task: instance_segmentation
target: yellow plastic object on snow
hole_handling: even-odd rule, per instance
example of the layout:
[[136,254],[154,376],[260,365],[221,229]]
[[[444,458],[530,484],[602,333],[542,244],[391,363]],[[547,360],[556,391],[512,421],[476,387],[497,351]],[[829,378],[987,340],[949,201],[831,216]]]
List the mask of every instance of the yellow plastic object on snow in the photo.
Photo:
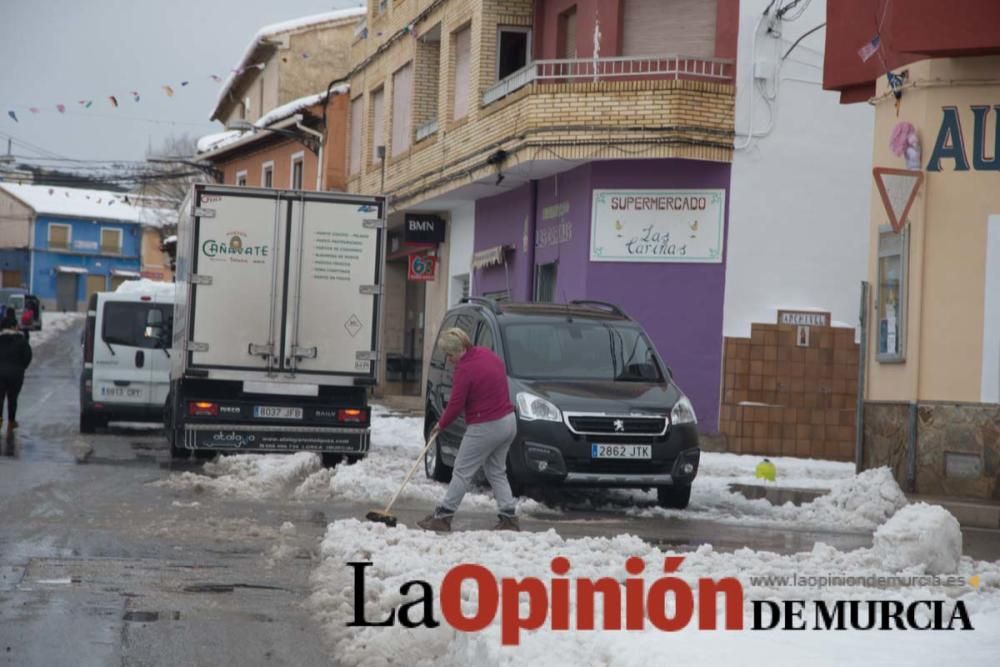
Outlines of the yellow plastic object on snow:
[[756,466],[755,473],[756,477],[767,480],[774,482],[776,479],[776,468],[774,464],[767,459],[765,459]]

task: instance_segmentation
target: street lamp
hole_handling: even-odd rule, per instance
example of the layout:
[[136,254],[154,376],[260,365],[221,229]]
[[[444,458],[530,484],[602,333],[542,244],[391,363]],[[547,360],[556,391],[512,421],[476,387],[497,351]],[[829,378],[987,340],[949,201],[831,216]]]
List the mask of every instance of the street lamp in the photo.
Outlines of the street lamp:
[[300,123],[294,124],[295,130],[282,128],[260,127],[245,120],[236,120],[227,125],[226,129],[230,131],[250,132],[267,131],[296,140],[304,145],[317,156],[324,142],[324,137],[321,133],[304,126]]

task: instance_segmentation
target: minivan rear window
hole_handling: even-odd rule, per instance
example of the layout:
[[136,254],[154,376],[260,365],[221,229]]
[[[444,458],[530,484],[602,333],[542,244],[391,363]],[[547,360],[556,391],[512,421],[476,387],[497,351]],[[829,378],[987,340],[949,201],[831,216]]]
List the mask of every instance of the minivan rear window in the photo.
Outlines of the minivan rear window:
[[172,323],[173,311],[172,305],[134,302],[107,302],[104,306],[103,322],[101,334],[103,341],[110,344],[152,349],[158,347],[157,340],[145,336],[149,310],[160,310],[166,331],[164,340],[170,341],[170,324]]
[[548,321],[542,322],[511,323],[504,326],[504,331],[509,375],[520,378],[555,379],[577,379],[617,381],[658,382],[662,377],[653,349],[642,330],[636,327],[612,322],[578,320]]

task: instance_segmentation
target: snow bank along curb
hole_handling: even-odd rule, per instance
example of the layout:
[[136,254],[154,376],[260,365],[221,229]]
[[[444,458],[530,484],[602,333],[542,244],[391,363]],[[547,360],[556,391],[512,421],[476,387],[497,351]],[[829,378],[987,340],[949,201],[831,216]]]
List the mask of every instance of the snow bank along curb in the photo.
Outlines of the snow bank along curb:
[[[687,555],[661,551],[635,537],[563,539],[554,532],[505,534],[474,530],[442,536],[404,527],[390,528],[353,519],[331,523],[321,549],[322,562],[312,577],[313,593],[308,602],[324,626],[333,654],[344,665],[478,665],[565,664],[636,665],[667,654],[675,664],[790,664],[864,648],[865,664],[924,664],[941,650],[963,664],[989,664],[988,658],[1000,645],[1000,563],[983,563],[964,558],[957,562],[955,578],[942,585],[884,588],[875,583],[878,577],[923,575],[926,567],[919,565],[898,571],[888,568],[877,549],[862,549],[847,553],[819,543],[812,551],[786,556],[746,549],[722,554],[705,545]],[[438,598],[445,573],[461,563],[483,565],[497,582],[506,577],[523,583],[524,577],[538,577],[540,590],[519,598],[518,613],[527,620],[536,608],[528,603],[542,589],[554,599],[552,558],[563,555],[571,564],[565,579],[641,579],[646,593],[663,577],[680,577],[698,597],[699,578],[719,582],[730,576],[742,582],[744,628],[751,627],[754,601],[772,601],[778,609],[786,602],[826,600],[833,609],[838,601],[895,601],[914,608],[914,623],[933,623],[934,610],[918,601],[939,601],[945,625],[957,606],[965,609],[976,632],[833,632],[717,632],[697,629],[707,623],[699,617],[676,633],[658,630],[647,619],[641,631],[576,631],[579,610],[576,593],[569,592],[568,631],[553,630],[552,607],[534,630],[521,631],[516,646],[502,646],[501,611],[479,632],[459,632],[444,622]],[[429,604],[439,626],[404,628],[397,616],[395,625],[384,627],[349,627],[357,619],[358,572],[363,573],[363,620],[374,624],[402,612],[411,623],[426,618]],[[477,618],[481,601],[489,610],[492,603],[477,585],[469,581],[461,586],[461,612],[466,619]],[[638,576],[625,571],[629,557],[640,557],[646,569]],[[665,558],[684,558],[675,574],[664,574]],[[595,596],[596,627],[602,627],[603,597]],[[627,623],[627,587],[612,587],[622,594],[622,617]],[[667,618],[679,612],[673,597],[666,597]],[[717,628],[725,627],[722,597],[717,606]],[[431,591],[410,584],[415,579],[428,582]],[[814,582],[823,577],[834,582],[818,588]],[[840,581],[846,576],[858,578],[850,583]]]

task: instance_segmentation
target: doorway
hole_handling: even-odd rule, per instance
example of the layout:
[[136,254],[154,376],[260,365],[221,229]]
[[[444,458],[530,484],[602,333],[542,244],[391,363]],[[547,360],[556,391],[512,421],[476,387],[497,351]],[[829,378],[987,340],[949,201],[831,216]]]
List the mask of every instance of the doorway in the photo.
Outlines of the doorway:
[[79,278],[77,274],[71,273],[58,273],[57,278],[56,290],[57,310],[64,312],[77,311],[77,299]]
[[426,297],[426,284],[421,281],[406,281],[404,311],[405,311],[402,374],[401,381],[403,395],[412,395],[419,396],[422,392],[422,371],[423,367],[422,358],[424,346],[425,305]]
[[105,275],[88,275],[86,279],[86,290],[85,303],[89,303],[91,295],[96,294],[94,293],[107,291],[107,281]]

